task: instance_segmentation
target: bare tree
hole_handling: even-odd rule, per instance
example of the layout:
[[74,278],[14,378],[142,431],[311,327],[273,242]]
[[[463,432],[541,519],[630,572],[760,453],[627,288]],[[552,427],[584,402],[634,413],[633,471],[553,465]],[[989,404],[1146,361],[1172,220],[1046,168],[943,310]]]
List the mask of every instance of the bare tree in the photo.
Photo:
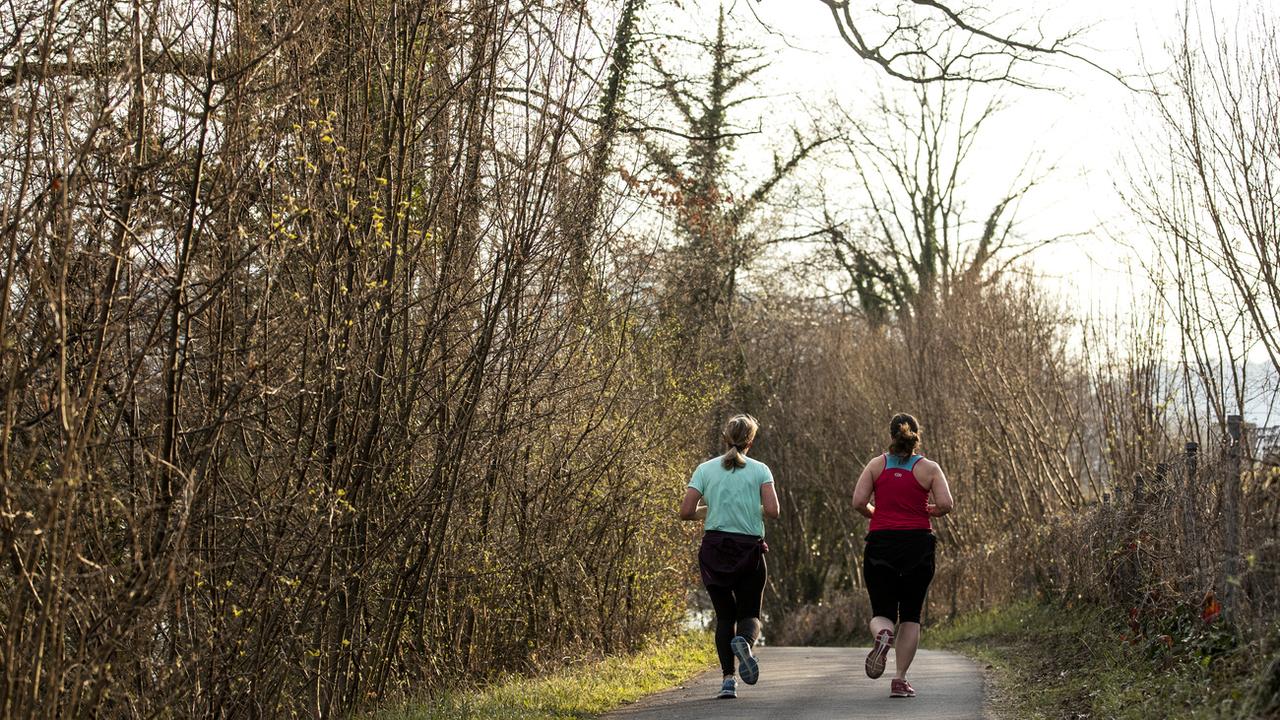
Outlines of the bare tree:
[[[1130,205],[1151,230],[1158,251],[1149,265],[1155,279],[1168,289],[1169,305],[1175,310],[1187,361],[1186,392],[1192,411],[1203,401],[1205,412],[1200,423],[1225,428],[1227,414],[1240,414],[1255,392],[1274,392],[1274,378],[1280,374],[1280,235],[1275,218],[1280,209],[1274,188],[1280,183],[1280,169],[1274,160],[1280,152],[1280,118],[1276,111],[1280,50],[1273,33],[1274,19],[1258,8],[1248,33],[1240,38],[1193,11],[1184,19],[1182,34],[1173,48],[1175,63],[1168,77],[1169,91],[1151,100],[1160,120],[1167,153],[1145,154],[1134,173]],[[1264,361],[1263,377],[1250,380],[1251,359]]]
[[1082,63],[1116,76],[1074,50],[1085,29],[1075,28],[1057,35],[1048,35],[1034,19],[996,12],[986,4],[932,0],[875,0],[869,3],[846,0],[820,0],[829,10],[842,39],[858,57],[871,63],[893,78],[917,84],[952,81],[1013,84],[1029,87],[1042,87],[1040,68],[1059,59]]
[[1044,176],[1029,161],[1016,173],[1007,191],[995,199],[989,209],[974,211],[967,188],[974,165],[983,160],[973,154],[987,124],[1001,109],[998,97],[986,96],[984,102],[970,89],[936,85],[915,85],[907,107],[882,97],[873,118],[855,118],[844,112],[842,123],[849,131],[843,141],[847,160],[858,177],[866,202],[846,220],[848,197],[825,197],[821,226],[812,234],[822,239],[818,250],[843,278],[845,300],[876,321],[946,299],[958,284],[973,286],[995,282],[1030,253],[1059,238],[1026,239],[1018,233],[1018,206]]
[[725,14],[721,7],[715,37],[704,46],[710,66],[706,76],[692,80],[670,68],[656,55],[652,57],[658,87],[676,113],[678,124],[668,128],[645,125],[644,147],[656,172],[659,191],[672,211],[682,242],[675,252],[679,258],[673,280],[680,297],[676,305],[689,313],[686,323],[692,328],[715,326],[717,343],[726,341],[731,331],[733,308],[740,273],[757,257],[763,241],[753,229],[753,224],[772,194],[814,151],[834,138],[820,134],[809,137],[794,131],[794,147],[786,156],[775,155],[772,170],[760,180],[735,181],[730,163],[736,141],[755,132],[737,129],[731,115],[755,97],[744,92],[750,82],[767,67],[758,48],[736,44],[729,38]]

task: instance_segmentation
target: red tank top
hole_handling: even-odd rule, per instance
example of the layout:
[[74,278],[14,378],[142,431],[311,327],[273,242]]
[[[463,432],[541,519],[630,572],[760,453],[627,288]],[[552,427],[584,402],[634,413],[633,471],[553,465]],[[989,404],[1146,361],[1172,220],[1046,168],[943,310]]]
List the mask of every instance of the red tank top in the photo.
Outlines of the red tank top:
[[919,484],[914,473],[914,467],[923,456],[915,455],[905,461],[898,457],[885,454],[885,467],[874,482],[874,502],[875,510],[870,523],[869,532],[880,530],[932,530],[931,519],[926,508],[929,493]]

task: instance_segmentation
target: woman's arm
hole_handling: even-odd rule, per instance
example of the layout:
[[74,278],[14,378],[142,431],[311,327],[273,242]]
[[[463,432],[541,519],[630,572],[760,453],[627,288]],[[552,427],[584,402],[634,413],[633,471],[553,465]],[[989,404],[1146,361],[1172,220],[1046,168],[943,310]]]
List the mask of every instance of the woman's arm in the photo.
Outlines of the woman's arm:
[[780,506],[774,483],[770,482],[760,486],[760,491],[763,516],[770,519],[778,519],[780,516]]
[[867,518],[871,518],[876,510],[870,502],[874,485],[874,475],[873,466],[875,458],[864,467],[858,479],[853,492],[852,499],[855,510]]
[[707,506],[698,504],[702,497],[701,493],[692,487],[688,487],[679,509],[679,517],[683,520],[690,521],[704,519],[706,514]]
[[925,506],[931,516],[941,517],[953,511],[954,507],[954,501],[946,478],[940,466],[935,462],[927,461],[925,476],[929,481],[932,501]]

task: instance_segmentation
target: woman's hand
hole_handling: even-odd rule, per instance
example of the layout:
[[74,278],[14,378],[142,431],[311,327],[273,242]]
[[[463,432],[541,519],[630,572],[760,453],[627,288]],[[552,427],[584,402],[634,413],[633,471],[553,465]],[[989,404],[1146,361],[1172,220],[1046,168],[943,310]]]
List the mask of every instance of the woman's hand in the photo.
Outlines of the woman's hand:
[[933,517],[942,517],[950,512],[950,508],[942,508],[934,503],[930,502],[926,504],[926,510],[929,515]]

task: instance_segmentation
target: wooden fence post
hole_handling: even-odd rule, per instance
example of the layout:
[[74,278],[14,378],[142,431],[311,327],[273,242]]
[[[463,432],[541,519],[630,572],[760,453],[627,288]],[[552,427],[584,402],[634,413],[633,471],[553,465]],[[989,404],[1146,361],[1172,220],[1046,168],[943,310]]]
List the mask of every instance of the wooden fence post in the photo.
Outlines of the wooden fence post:
[[1221,587],[1224,599],[1223,606],[1228,613],[1234,613],[1237,594],[1234,585],[1239,583],[1240,563],[1239,534],[1239,505],[1241,462],[1241,428],[1242,418],[1238,415],[1229,415],[1227,421],[1228,438],[1227,453],[1227,462],[1224,470],[1222,503],[1223,513],[1224,546],[1223,550],[1225,557],[1223,582]]
[[1192,581],[1193,586],[1197,586],[1202,577],[1202,571],[1200,547],[1202,544],[1198,538],[1197,523],[1197,514],[1199,506],[1198,465],[1198,442],[1187,442],[1185,446],[1185,491],[1181,494],[1182,512],[1182,548],[1184,557],[1190,556],[1194,560],[1195,570]]
[[1155,468],[1152,491],[1148,495],[1148,500],[1168,498],[1171,489],[1167,486],[1168,467],[1167,463],[1158,463]]
[[1125,526],[1121,531],[1126,540],[1128,551],[1123,568],[1123,590],[1131,592],[1134,600],[1141,596],[1145,586],[1140,555],[1142,551],[1142,530],[1147,503],[1146,478],[1143,473],[1139,472],[1134,474],[1134,485],[1132,503],[1125,515]]
[[1196,467],[1199,463],[1200,443],[1190,442],[1186,444],[1184,457],[1185,485],[1178,498],[1178,502],[1182,503],[1182,558],[1191,558],[1195,571],[1191,576],[1191,587],[1199,587],[1203,572],[1200,562],[1200,544],[1196,529],[1196,513],[1199,509],[1199,498],[1200,487],[1196,479]]

